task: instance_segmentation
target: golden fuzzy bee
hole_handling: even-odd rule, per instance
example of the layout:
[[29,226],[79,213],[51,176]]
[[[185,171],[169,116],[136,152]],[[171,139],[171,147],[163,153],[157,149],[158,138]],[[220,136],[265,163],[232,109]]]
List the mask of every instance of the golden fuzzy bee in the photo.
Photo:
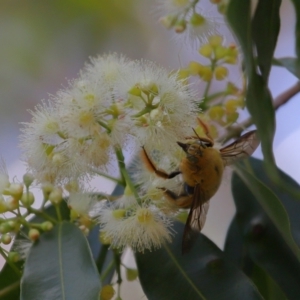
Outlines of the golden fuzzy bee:
[[198,118],[199,124],[203,127],[206,137],[195,137],[190,141],[185,143],[177,142],[187,155],[182,160],[178,170],[169,174],[157,168],[148,155],[145,149],[143,148],[141,155],[147,169],[163,179],[170,179],[182,173],[183,183],[184,181],[182,192],[178,195],[167,189],[163,188],[166,198],[180,208],[190,208],[183,235],[182,246],[182,253],[186,253],[191,247],[193,242],[204,225],[209,204],[209,200],[217,191],[221,183],[224,167],[233,163],[240,159],[250,157],[260,143],[256,134],[256,130],[250,131],[240,137],[232,143],[219,150],[213,147],[214,143],[207,126]]

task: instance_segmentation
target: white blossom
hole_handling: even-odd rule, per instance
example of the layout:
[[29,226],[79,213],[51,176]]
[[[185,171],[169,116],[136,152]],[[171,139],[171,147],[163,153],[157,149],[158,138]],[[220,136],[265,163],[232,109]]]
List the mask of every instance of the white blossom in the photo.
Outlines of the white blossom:
[[171,241],[172,232],[170,220],[156,208],[153,206],[134,206],[131,210],[125,211],[126,210],[119,211],[113,206],[100,211],[99,219],[101,230],[105,233],[105,237],[110,241],[112,247],[122,249],[127,246],[131,247],[135,251],[143,252],[145,249],[152,250],[161,247],[163,243]]

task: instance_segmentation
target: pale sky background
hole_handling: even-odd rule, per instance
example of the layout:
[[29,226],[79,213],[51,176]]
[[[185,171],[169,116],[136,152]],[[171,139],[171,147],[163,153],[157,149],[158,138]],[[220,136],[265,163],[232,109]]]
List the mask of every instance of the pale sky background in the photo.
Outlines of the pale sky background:
[[[127,31],[132,27],[122,28],[116,25],[105,42],[86,49],[81,45],[84,34],[79,32],[65,41],[65,37],[70,35],[68,31],[73,32],[72,24],[62,32],[53,32],[57,35],[51,49],[43,49],[46,61],[39,59],[41,65],[35,73],[26,74],[26,68],[20,67],[22,72],[18,72],[17,57],[13,56],[12,50],[18,55],[17,47],[26,45],[25,50],[29,51],[28,56],[32,58],[32,51],[38,47],[39,40],[30,31],[32,24],[23,25],[25,19],[19,18],[17,14],[12,14],[3,19],[0,12],[0,24],[4,24],[10,35],[0,26],[0,47],[0,63],[2,67],[0,74],[0,79],[7,84],[0,84],[0,152],[7,162],[10,176],[23,175],[23,168],[18,160],[21,151],[17,148],[19,129],[18,121],[29,121],[29,115],[25,108],[31,108],[50,93],[54,93],[66,83],[66,78],[71,79],[75,77],[89,57],[106,52],[114,51],[123,53],[131,58],[145,58],[155,61],[168,68],[173,69],[183,65],[193,57],[195,49],[187,51],[171,39],[172,34],[157,24],[150,5],[152,1],[140,1],[136,7],[135,20],[136,24],[141,24],[140,29],[135,31],[133,36]],[[279,109],[276,115],[277,129],[274,144],[274,151],[278,166],[300,183],[300,116],[300,95],[297,95],[286,105]],[[206,224],[203,233],[210,237],[219,247],[223,247],[226,232],[234,212],[234,208],[230,190],[230,179],[226,177],[216,196],[212,199]],[[281,11],[283,17],[278,45],[274,57],[294,56],[294,30],[295,18],[292,3],[288,0],[283,0]],[[272,70],[270,78],[270,86],[273,98],[298,81],[295,77],[283,69],[277,67]],[[123,299],[146,299],[139,287],[133,288],[134,283],[124,283],[123,287],[124,293]],[[108,192],[113,189],[113,184],[98,181],[96,185],[102,184]],[[126,260],[129,265],[133,266],[132,256],[126,253]],[[261,157],[261,153],[257,151],[254,156]],[[1,57],[9,53],[11,57]],[[6,53],[7,43],[10,43]],[[59,47],[63,43],[63,47]]]

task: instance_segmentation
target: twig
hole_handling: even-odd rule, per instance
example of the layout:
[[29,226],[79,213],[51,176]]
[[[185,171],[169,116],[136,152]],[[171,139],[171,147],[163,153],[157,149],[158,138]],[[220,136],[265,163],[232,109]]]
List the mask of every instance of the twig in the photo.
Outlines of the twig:
[[[224,143],[231,139],[232,138],[240,136],[241,132],[253,124],[253,120],[250,116],[249,118],[245,120],[238,125],[227,128],[227,133],[221,136],[218,140],[218,142]],[[275,110],[279,109],[282,105],[286,104],[293,96],[300,92],[300,81],[299,81],[294,85],[292,86],[274,99],[273,105]]]

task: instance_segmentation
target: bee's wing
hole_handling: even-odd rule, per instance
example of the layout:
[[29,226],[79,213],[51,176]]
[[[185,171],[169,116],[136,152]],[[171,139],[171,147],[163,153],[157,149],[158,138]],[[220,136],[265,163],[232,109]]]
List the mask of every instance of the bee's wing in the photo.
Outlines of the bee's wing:
[[235,163],[237,160],[251,156],[258,146],[260,142],[258,138],[256,132],[258,131],[254,130],[250,131],[243,135],[235,141],[227,146],[221,149],[220,150],[221,155],[225,166]]
[[208,210],[209,206],[209,201],[202,203],[206,200],[204,195],[200,188],[200,184],[197,184],[194,189],[193,199],[189,214],[186,222],[183,235],[182,246],[182,254],[187,253],[192,247],[194,242],[205,223]]

